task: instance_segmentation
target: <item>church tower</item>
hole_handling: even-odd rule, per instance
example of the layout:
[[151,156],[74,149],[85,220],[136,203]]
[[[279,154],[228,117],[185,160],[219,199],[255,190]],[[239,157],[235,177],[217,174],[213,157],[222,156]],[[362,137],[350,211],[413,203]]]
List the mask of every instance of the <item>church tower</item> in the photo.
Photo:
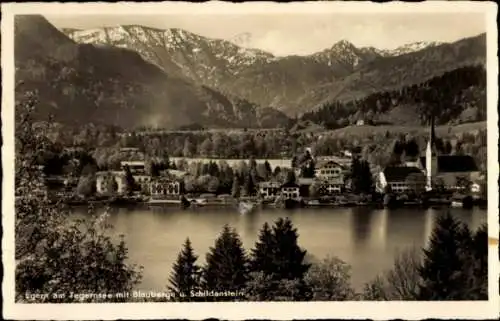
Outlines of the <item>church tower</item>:
[[427,143],[425,159],[426,159],[426,190],[432,190],[433,185],[434,177],[437,173],[437,157],[438,155],[436,145],[435,129],[434,120],[434,116],[431,116],[430,125],[430,130],[429,139]]

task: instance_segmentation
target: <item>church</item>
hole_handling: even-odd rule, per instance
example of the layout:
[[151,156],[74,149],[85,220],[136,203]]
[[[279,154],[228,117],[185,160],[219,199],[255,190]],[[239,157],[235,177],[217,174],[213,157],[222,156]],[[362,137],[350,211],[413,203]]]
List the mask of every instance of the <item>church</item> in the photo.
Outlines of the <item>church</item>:
[[446,190],[479,193],[480,188],[478,183],[481,175],[473,157],[469,155],[451,155],[442,153],[437,146],[436,141],[435,128],[433,119],[431,119],[430,132],[425,151],[423,155],[414,161],[410,161],[406,162],[402,165],[394,165],[385,167],[376,178],[376,190],[383,193],[388,186],[393,193],[406,193],[410,191],[418,193],[425,191],[438,190]]
[[441,154],[437,147],[436,142],[434,119],[432,117],[431,121],[429,138],[425,150],[425,155],[419,158],[418,167],[422,169],[426,177],[426,190],[430,191],[437,188],[442,188],[450,190],[456,190],[461,188],[460,180],[473,183],[479,180],[480,176],[479,170],[473,157],[469,155],[455,155]]

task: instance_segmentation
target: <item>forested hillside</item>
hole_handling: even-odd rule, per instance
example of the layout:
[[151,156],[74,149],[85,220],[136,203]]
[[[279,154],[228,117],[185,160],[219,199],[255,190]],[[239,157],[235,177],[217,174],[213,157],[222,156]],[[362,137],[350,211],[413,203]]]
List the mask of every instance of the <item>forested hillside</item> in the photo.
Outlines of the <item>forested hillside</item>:
[[288,108],[299,111],[304,111],[304,106],[308,106],[310,111],[324,104],[338,100],[344,102],[361,99],[371,94],[380,92],[398,90],[403,87],[422,83],[448,72],[464,67],[479,65],[486,66],[486,34],[482,34],[475,37],[466,38],[453,43],[447,43],[433,46],[414,52],[397,56],[383,57],[371,60],[359,65],[354,72],[341,80],[315,87]]
[[370,95],[363,99],[346,102],[337,101],[325,104],[318,110],[304,114],[302,121],[308,120],[332,129],[356,123],[360,119],[366,123],[405,124],[411,125],[426,124],[428,114],[434,114],[438,124],[459,123],[486,120],[486,71],[482,65],[475,66],[464,67],[448,72],[417,85],[407,86],[397,90],[378,92]]

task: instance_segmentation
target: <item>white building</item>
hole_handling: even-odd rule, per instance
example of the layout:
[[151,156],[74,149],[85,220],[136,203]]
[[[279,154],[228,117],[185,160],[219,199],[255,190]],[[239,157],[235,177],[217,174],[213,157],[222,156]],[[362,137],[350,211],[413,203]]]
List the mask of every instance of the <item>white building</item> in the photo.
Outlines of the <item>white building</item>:
[[153,197],[158,197],[179,196],[182,192],[181,187],[181,183],[178,181],[165,178],[156,178],[151,181],[149,185],[150,195]]
[[322,161],[318,162],[315,166],[315,176],[319,179],[325,180],[329,180],[336,179],[343,176],[344,170],[344,168],[338,163],[331,160],[325,160],[327,161]]
[[107,172],[96,172],[96,190],[97,194],[123,194],[125,187],[125,182],[124,180],[125,176],[123,172],[119,171],[111,171]]
[[[97,172],[96,177],[96,192],[99,194],[107,194],[111,193],[115,194],[124,194],[126,186],[125,173],[122,171],[110,171],[106,172]],[[148,193],[150,189],[149,184],[151,180],[151,176],[143,174],[133,174],[134,180],[141,192]]]
[[377,178],[376,187],[377,191],[381,193],[385,192],[385,191],[388,186],[393,193],[402,193],[411,192],[420,193],[425,191],[426,183],[426,178],[423,172],[418,167],[398,166],[389,166],[380,172]]
[[286,183],[288,184],[283,184],[281,187],[281,195],[286,199],[299,200],[300,198],[300,187],[298,184],[292,183]]
[[259,193],[264,199],[273,198],[279,194],[280,189],[281,185],[277,182],[270,181],[268,182],[263,182],[259,183]]

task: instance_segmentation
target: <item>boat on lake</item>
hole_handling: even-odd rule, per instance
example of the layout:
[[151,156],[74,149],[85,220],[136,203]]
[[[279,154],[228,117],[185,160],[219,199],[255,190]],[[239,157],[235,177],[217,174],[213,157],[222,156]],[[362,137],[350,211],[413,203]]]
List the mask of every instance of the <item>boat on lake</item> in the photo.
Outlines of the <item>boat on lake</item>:
[[307,201],[306,205],[309,206],[319,206],[324,205],[318,200],[315,199]]
[[252,212],[257,209],[257,204],[252,202],[246,201],[240,201],[238,205],[238,209],[241,214],[248,214]]
[[452,207],[459,208],[471,208],[473,205],[473,199],[471,196],[467,195],[454,195],[456,196],[452,197],[450,206]]

